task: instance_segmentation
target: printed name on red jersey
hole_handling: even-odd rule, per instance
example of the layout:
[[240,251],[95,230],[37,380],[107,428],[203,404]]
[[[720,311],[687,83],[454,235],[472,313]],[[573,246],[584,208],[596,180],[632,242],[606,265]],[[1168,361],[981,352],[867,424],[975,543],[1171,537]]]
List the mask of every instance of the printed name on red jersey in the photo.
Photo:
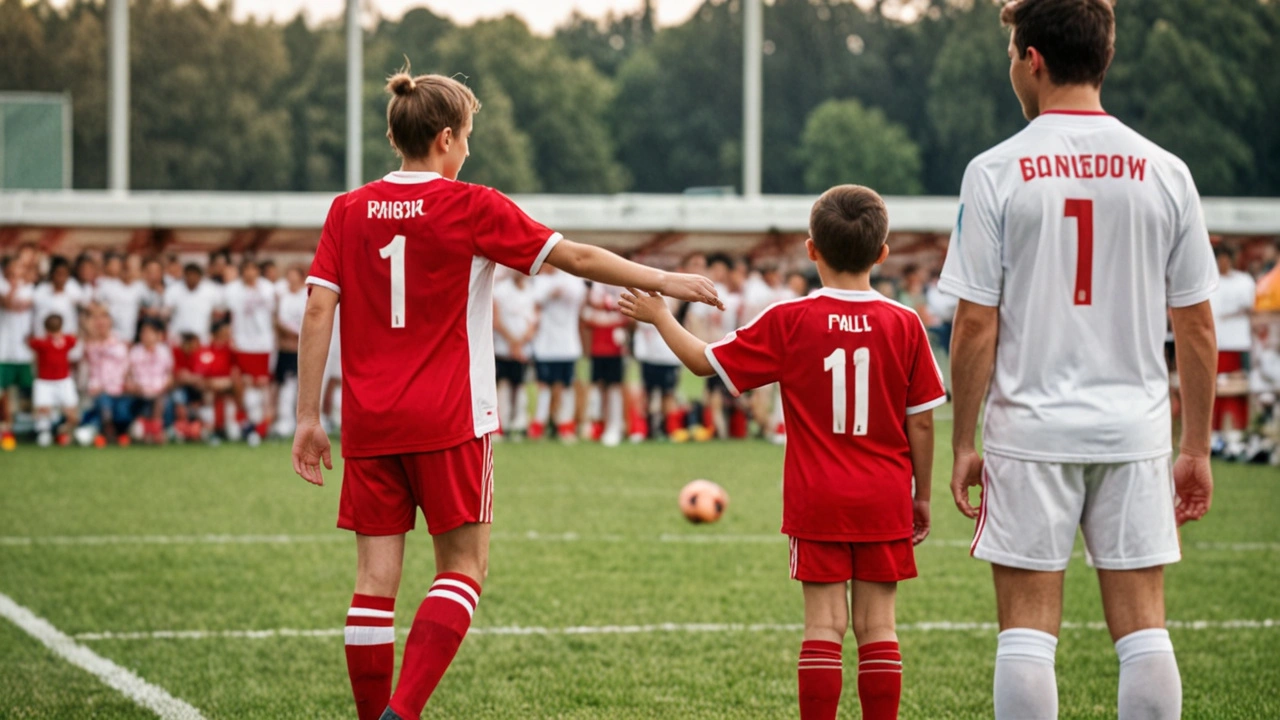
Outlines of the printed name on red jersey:
[[368,202],[368,218],[389,219],[407,219],[426,215],[423,209],[424,199],[407,201],[388,201],[372,200]]
[[851,315],[829,314],[828,319],[828,331],[836,330],[849,333],[859,333],[870,332],[872,329],[869,324],[868,315]]
[[1081,179],[1124,178],[1140,181],[1145,181],[1146,158],[1113,154],[1081,154],[1079,155],[1042,155],[1034,157],[1022,157],[1019,161],[1023,179],[1027,182],[1042,178],[1061,177]]

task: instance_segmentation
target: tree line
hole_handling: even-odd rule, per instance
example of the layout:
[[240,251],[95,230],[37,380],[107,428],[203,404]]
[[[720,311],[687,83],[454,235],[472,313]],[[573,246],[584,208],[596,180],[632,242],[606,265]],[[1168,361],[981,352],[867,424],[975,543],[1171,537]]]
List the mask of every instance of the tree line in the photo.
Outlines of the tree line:
[[[708,0],[683,25],[656,29],[650,3],[636,13],[600,19],[574,16],[550,37],[536,36],[515,16],[462,27],[421,7],[396,20],[380,19],[365,35],[364,177],[370,180],[396,165],[385,139],[384,77],[411,59],[414,70],[463,77],[482,100],[464,178],[515,193],[681,192],[693,186],[740,186],[742,155],[742,10],[740,0]],[[1001,28],[993,0],[910,0],[914,20],[904,21],[899,0],[863,8],[847,0],[776,0],[765,7],[764,114],[764,191],[772,193],[814,192],[839,182],[861,182],[895,194],[955,194],[967,160],[1021,128],[1025,122],[1008,83],[1007,30]],[[229,1],[211,8],[198,1],[134,0],[131,4],[131,179],[136,189],[340,191],[345,175],[345,42],[341,23],[235,21]],[[1204,195],[1280,196],[1280,4],[1272,0],[1145,0],[1118,3],[1117,53],[1103,97],[1107,110],[1187,161]],[[57,8],[47,1],[0,0],[0,91],[67,91],[73,100],[74,187],[105,187],[107,142],[106,20],[104,0],[73,0]]]

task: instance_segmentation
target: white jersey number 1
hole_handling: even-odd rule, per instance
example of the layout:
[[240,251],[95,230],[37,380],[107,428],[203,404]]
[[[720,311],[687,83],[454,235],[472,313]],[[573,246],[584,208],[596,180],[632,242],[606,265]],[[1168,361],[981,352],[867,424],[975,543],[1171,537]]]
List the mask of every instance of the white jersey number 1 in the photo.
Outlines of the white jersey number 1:
[[384,259],[390,259],[391,311],[391,328],[405,328],[405,299],[406,295],[405,282],[405,261],[406,235],[396,235],[390,243],[379,250],[380,257]]
[[[847,402],[847,372],[846,368],[847,356],[845,349],[841,348],[836,350],[824,360],[824,371],[832,373],[833,434],[843,435],[846,431],[848,419]],[[868,399],[870,352],[868,348],[859,348],[854,351],[853,360],[855,376],[854,401],[854,426],[852,434],[857,437],[867,435],[868,413]]]

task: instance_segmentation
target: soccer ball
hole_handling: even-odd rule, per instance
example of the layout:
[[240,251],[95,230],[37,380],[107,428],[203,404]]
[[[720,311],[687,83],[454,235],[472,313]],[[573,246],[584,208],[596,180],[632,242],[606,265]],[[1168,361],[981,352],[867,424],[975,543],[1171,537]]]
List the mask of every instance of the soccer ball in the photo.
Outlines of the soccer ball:
[[682,490],[680,494],[680,507],[687,520],[693,523],[710,523],[718,521],[729,504],[729,497],[722,487],[715,483],[707,480],[699,479],[689,483]]
[[73,432],[75,441],[82,447],[88,447],[94,445],[94,440],[98,434],[97,429],[93,426],[89,425],[85,425],[76,428]]

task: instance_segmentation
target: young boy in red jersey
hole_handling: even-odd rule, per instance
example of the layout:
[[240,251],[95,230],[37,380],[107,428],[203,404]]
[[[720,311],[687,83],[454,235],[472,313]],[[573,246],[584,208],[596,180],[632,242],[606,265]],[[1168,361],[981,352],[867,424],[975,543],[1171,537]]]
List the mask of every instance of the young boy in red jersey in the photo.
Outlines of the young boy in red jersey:
[[197,368],[197,361],[201,348],[198,336],[189,332],[180,334],[179,343],[173,347],[173,388],[171,399],[174,411],[174,432],[177,439],[182,441],[197,440],[202,438],[204,427],[201,417],[201,409],[203,404],[204,380]]
[[224,320],[213,325],[211,342],[199,349],[195,356],[193,370],[201,378],[204,395],[204,422],[210,429],[209,442],[217,442],[220,433],[225,434],[227,425],[225,415],[227,403],[235,400],[235,387],[233,378],[234,358],[230,324]]
[[790,575],[804,584],[805,630],[798,671],[801,720],[835,719],[842,685],[842,643],[851,613],[859,652],[858,692],[865,720],[896,719],[901,689],[902,665],[895,629],[896,582],[917,576],[912,548],[929,534],[933,436],[932,410],[947,400],[923,324],[915,312],[871,290],[869,271],[887,257],[888,216],[883,200],[869,188],[847,185],[831,189],[813,206],[807,248],[825,287],[811,296],[773,304],[755,320],[710,346],[681,327],[660,297],[633,292],[622,295],[622,311],[637,321],[653,323],[684,364],[700,376],[718,375],[732,394],[780,382],[787,423],[782,532],[790,537]]
[[[349,674],[360,720],[418,719],[469,629],[487,572],[493,484],[491,434],[498,430],[492,311],[496,263],[532,276],[545,264],[598,282],[662,292],[684,300],[719,304],[713,287],[706,279],[667,273],[637,265],[601,249],[571,242],[528,217],[509,199],[491,188],[455,181],[469,151],[468,140],[479,104],[469,87],[443,76],[400,73],[389,79],[388,138],[402,160],[401,170],[336,198],[328,214],[307,283],[311,288],[301,334],[298,416],[293,453],[294,471],[311,483],[322,485],[321,464],[332,469],[329,440],[320,423],[322,384],[336,312],[341,312],[342,448],[345,459],[338,525],[357,534],[357,579],[344,633]],[[394,605],[401,577],[406,532],[414,528],[418,507],[424,512],[434,544],[437,574],[414,618],[394,696],[391,691],[394,662]]]
[[70,354],[77,342],[77,337],[62,333],[63,321],[61,315],[53,314],[46,317],[44,322],[45,336],[41,338],[31,337],[27,341],[35,356],[36,374],[33,391],[33,403],[35,410],[39,446],[49,446],[53,439],[52,417],[54,409],[61,409],[64,417],[64,425],[58,429],[58,444],[66,444],[69,440],[69,431],[75,427],[78,421],[79,396],[71,372]]

